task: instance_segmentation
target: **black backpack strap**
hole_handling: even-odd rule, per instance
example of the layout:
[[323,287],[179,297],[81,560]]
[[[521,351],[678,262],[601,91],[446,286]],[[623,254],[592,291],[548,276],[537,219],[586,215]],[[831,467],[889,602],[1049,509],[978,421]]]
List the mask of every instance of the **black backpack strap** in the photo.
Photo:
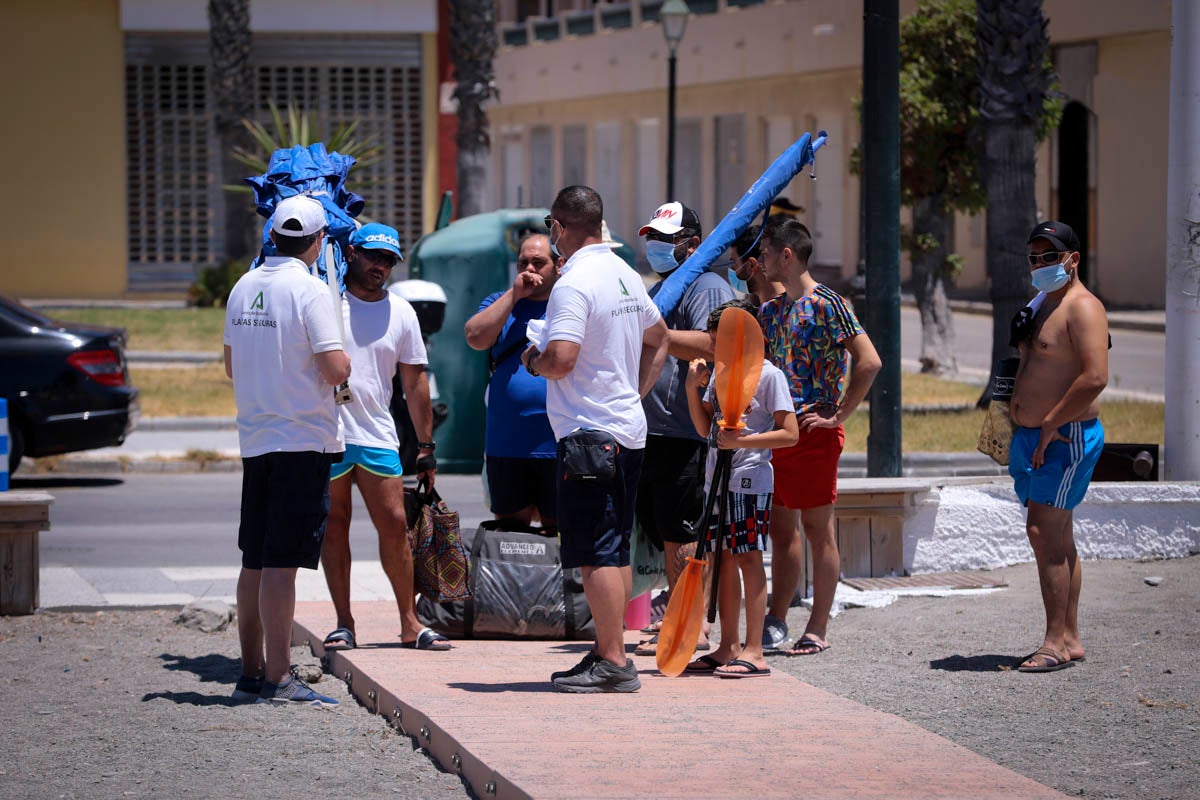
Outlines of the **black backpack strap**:
[[522,337],[521,340],[507,348],[497,357],[492,357],[492,352],[489,348],[489,374],[494,373],[497,367],[515,354],[523,351],[528,346],[529,342],[528,337]]

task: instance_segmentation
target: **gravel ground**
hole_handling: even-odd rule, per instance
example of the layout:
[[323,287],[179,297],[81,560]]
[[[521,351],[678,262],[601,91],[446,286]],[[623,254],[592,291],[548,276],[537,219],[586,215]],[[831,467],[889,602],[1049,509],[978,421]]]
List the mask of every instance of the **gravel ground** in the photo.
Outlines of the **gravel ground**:
[[[458,777],[441,771],[409,740],[357,705],[342,682],[327,677],[315,686],[342,702],[338,709],[280,708],[268,705],[232,705],[228,698],[240,669],[236,628],[209,634],[172,624],[173,610],[41,614],[0,619],[0,692],[4,738],[0,751],[0,798],[236,798],[261,793],[272,798],[352,797],[373,798],[463,798],[467,792]],[[305,648],[293,648],[293,661],[299,665],[318,663]]]
[[[1200,798],[1200,556],[1185,559],[1142,563],[1127,561],[1085,562],[1080,624],[1088,660],[1052,674],[1021,674],[1011,668],[1016,658],[1040,646],[1044,620],[1034,565],[1020,565],[989,573],[1009,581],[1010,588],[987,596],[952,598],[902,598],[886,609],[852,609],[831,621],[828,651],[816,657],[770,657],[771,665],[834,693],[902,717],[1013,770],[1072,796],[1092,798],[1145,798],[1154,800]],[[807,612],[795,608],[789,623],[802,632]],[[1155,588],[1143,581],[1152,575],[1166,579]]]
[[[1042,613],[1032,564],[998,570],[1011,588],[989,596],[903,599],[885,609],[852,609],[832,621],[829,651],[817,657],[770,657],[773,665],[827,690],[900,716],[1069,795],[1091,798],[1199,798],[1200,700],[1200,557],[1165,562],[1086,562],[1082,609],[1087,662],[1057,673],[1030,675],[1008,669],[1014,659],[1039,645]],[[234,797],[267,790],[273,798],[322,796],[428,798],[468,796],[460,779],[439,770],[412,742],[357,705],[340,681],[324,679],[317,688],[343,701],[337,710],[230,705],[227,699],[238,672],[236,630],[208,634],[174,625],[172,611],[111,611],[0,618],[0,680],[5,740],[0,747],[0,798]],[[293,649],[296,664],[316,664],[306,649]],[[793,610],[792,629],[802,629],[805,611]],[[1148,575],[1166,579],[1157,588],[1144,584]]]

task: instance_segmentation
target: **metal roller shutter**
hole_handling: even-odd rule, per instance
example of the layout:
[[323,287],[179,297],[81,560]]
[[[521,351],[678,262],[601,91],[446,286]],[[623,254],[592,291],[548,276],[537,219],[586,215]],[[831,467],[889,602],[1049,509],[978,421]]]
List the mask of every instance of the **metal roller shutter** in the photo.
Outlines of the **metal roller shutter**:
[[[126,36],[127,199],[128,205],[129,290],[179,290],[189,285],[200,266],[218,261],[222,227],[218,145],[214,128],[206,36],[140,33]],[[283,110],[290,102],[317,116],[318,128],[330,130],[355,119],[360,120],[359,137],[372,137],[383,149],[376,163],[353,170],[350,186],[368,201],[363,216],[395,225],[408,247],[421,235],[423,146],[420,41],[419,36],[303,36],[255,35],[257,117],[266,122],[271,99]]]

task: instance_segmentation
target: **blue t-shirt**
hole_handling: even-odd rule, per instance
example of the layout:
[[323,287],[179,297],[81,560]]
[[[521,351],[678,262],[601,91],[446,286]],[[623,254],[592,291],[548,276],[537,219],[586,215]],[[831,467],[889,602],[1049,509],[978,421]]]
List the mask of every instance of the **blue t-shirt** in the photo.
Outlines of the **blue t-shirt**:
[[[556,458],[556,444],[546,411],[546,380],[529,374],[521,363],[521,355],[526,348],[526,326],[530,320],[544,318],[547,301],[518,300],[497,341],[490,350],[491,359],[505,358],[497,365],[489,383],[486,417],[485,455],[515,458]],[[478,307],[480,312],[493,304],[504,292],[496,292],[485,298]]]

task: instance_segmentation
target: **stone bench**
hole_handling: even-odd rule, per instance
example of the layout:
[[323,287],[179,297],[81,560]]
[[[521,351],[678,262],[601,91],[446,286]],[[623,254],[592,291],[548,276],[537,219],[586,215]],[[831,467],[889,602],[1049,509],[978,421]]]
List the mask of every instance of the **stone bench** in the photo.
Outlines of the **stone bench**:
[[30,491],[0,491],[0,615],[33,614],[39,603],[39,531],[50,529],[49,508],[54,498],[49,493]]
[[[844,478],[838,480],[838,494],[834,509],[837,541],[841,560],[842,577],[879,577],[905,574],[903,536],[904,520],[915,513],[918,505],[930,491],[930,481],[921,479],[901,477],[897,478]],[[806,540],[804,548],[803,581],[801,592],[807,594],[812,578],[810,549]]]

